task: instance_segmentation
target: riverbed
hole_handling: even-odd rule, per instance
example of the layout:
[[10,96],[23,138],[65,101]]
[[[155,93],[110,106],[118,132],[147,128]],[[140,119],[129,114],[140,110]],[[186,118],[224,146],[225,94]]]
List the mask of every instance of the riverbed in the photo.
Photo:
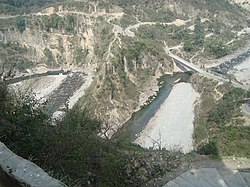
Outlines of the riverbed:
[[137,136],[147,125],[150,120],[156,113],[162,104],[168,96],[169,95],[174,84],[178,82],[185,82],[189,81],[190,75],[189,73],[176,73],[172,74],[168,74],[163,76],[158,80],[161,85],[159,90],[156,95],[150,98],[146,105],[145,105],[138,111],[134,113],[133,114],[131,118],[123,125],[123,128],[119,130],[117,137],[124,135],[129,137],[130,140],[133,141],[137,138]]
[[190,83],[177,83],[172,89],[169,95],[161,105],[154,116],[150,120],[146,127],[142,131],[134,142],[145,148],[160,149],[164,148],[170,150],[181,151],[185,153],[191,151],[193,148],[193,140],[192,136],[194,128],[193,126],[194,114],[194,105],[195,101],[199,98],[199,93],[195,92]]
[[90,70],[87,74],[83,72],[78,72],[58,70],[48,70],[44,72],[34,73],[31,75],[23,76],[8,80],[9,86],[11,88],[19,90],[23,93],[33,93],[35,99],[42,103],[47,102],[46,106],[46,110],[48,114],[53,116],[58,114],[58,110],[61,114],[60,110],[66,106],[70,109],[73,107],[80,97],[82,97],[85,93],[86,88],[87,88],[91,85],[93,75]]

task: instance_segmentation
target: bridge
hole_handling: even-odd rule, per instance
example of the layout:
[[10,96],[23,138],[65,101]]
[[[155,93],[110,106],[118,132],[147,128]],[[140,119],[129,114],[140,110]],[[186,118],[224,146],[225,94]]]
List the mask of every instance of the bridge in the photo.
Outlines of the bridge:
[[189,62],[183,59],[178,56],[173,54],[168,48],[164,48],[165,51],[168,56],[169,56],[185,67],[192,70],[197,72],[200,73],[204,73],[206,72],[202,69],[193,64],[192,64]]
[[208,78],[211,79],[215,80],[221,83],[224,83],[231,82],[234,87],[242,88],[243,89],[248,91],[249,90],[249,86],[241,84],[238,83],[230,79],[225,77],[222,75],[216,74],[216,75],[211,73],[211,72],[206,71],[205,69],[201,69],[201,68],[185,60],[178,56],[173,54],[166,46],[164,49],[164,50],[166,54],[172,58],[178,63],[183,66],[193,71],[197,72],[203,76]]

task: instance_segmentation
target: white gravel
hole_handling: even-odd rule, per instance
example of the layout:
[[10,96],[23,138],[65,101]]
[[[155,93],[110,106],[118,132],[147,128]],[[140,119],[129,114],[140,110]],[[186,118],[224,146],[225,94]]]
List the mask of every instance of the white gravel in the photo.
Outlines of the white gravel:
[[154,116],[149,122],[145,129],[141,132],[135,142],[145,148],[149,148],[158,149],[160,144],[161,148],[165,148],[169,150],[179,150],[185,153],[191,151],[193,148],[193,141],[192,137],[193,131],[194,109],[194,103],[199,96],[198,92],[195,92],[190,83],[179,83],[174,86],[170,94],[161,106]]
[[60,74],[58,75],[53,75],[36,78],[31,79],[19,82],[18,84],[16,83],[15,85],[18,85],[21,90],[25,92],[29,92],[31,91],[35,94],[35,98],[38,100],[46,98],[48,95],[56,89],[57,89],[67,76],[67,75]]
[[87,76],[86,75],[86,80],[84,84],[77,90],[76,91],[72,97],[70,97],[68,101],[69,109],[72,109],[73,107],[80,98],[84,95],[87,88],[89,87],[93,80],[93,72],[89,72]]

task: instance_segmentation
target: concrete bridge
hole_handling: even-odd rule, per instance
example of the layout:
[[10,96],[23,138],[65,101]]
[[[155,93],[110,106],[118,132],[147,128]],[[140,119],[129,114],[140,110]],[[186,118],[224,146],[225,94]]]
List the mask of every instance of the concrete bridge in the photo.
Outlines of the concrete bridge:
[[249,86],[241,84],[238,83],[230,79],[225,77],[222,75],[216,74],[216,75],[201,68],[185,60],[178,56],[173,54],[166,46],[164,49],[164,50],[166,54],[172,58],[178,63],[183,66],[191,70],[199,73],[203,76],[208,78],[211,79],[218,81],[220,83],[226,83],[231,82],[234,87],[236,87],[241,88],[245,90],[249,90]]
[[173,54],[168,48],[164,48],[165,51],[167,55],[171,57],[172,58],[178,62],[176,63],[179,63],[185,67],[194,71],[201,73],[205,73],[205,71],[204,70],[185,60],[176,55]]

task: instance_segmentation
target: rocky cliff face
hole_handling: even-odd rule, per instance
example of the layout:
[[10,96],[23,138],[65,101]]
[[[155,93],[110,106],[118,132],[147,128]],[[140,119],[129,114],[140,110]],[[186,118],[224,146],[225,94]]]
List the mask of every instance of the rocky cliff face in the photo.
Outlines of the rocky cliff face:
[[[232,20],[230,15],[235,13],[240,14],[233,5],[228,5],[225,0],[221,3],[214,5],[206,1],[162,1],[148,2],[140,1],[132,2],[115,0],[111,3],[104,1],[83,3],[76,1],[58,4],[44,8],[39,11],[22,15],[0,15],[1,23],[0,36],[1,58],[0,62],[2,75],[9,76],[16,76],[20,72],[27,72],[27,69],[43,66],[54,68],[82,70],[87,67],[95,72],[95,76],[91,85],[83,98],[79,101],[78,106],[90,110],[105,123],[110,125],[104,127],[110,131],[116,130],[124,120],[128,119],[134,111],[139,109],[140,105],[157,90],[157,78],[165,73],[174,71],[174,67],[170,58],[166,56],[162,46],[168,45],[172,46],[179,45],[183,47],[183,39],[192,34],[195,22],[197,16],[201,17],[204,24],[206,34],[210,34],[208,28],[213,32],[214,27],[222,22],[226,23],[220,27],[222,33],[233,27],[235,22],[243,28],[247,24],[243,18],[240,22],[236,15]],[[225,11],[224,4],[230,8]],[[211,14],[211,11],[216,13],[217,17]]]

